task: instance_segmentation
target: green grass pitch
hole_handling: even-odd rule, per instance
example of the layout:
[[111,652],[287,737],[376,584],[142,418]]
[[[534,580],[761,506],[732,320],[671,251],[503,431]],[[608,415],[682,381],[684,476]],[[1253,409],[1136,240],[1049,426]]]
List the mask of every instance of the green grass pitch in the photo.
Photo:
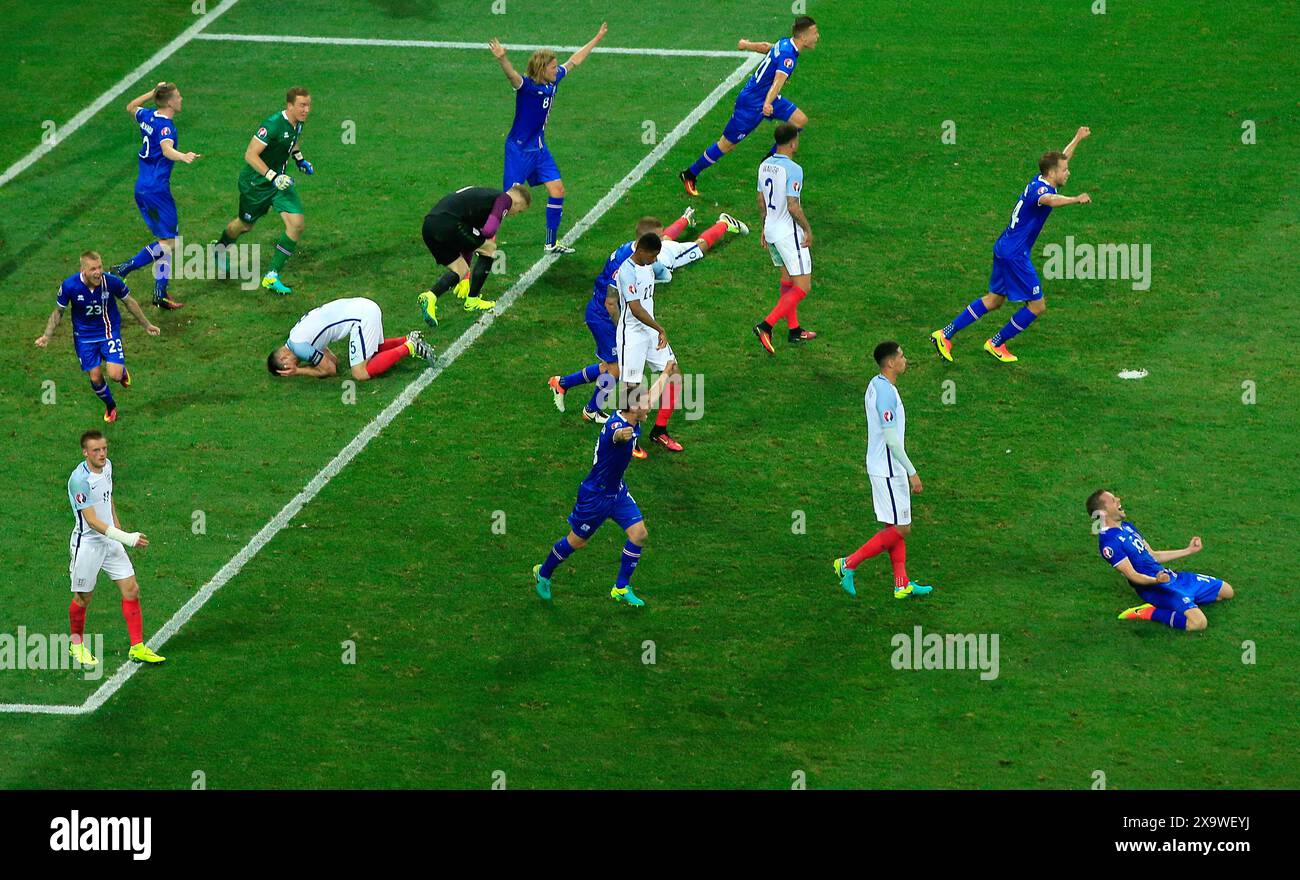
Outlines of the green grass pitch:
[[[561,533],[595,438],[589,425],[553,410],[544,380],[592,360],[582,312],[598,267],[643,213],[671,219],[687,203],[675,175],[722,131],[734,89],[499,319],[166,644],[164,667],[143,669],[94,714],[0,714],[0,787],[188,788],[199,770],[210,787],[487,787],[501,770],[512,788],[786,788],[801,770],[811,788],[1088,788],[1101,770],[1111,788],[1296,787],[1295,737],[1297,461],[1294,275],[1300,188],[1290,167],[1300,149],[1295,10],[1196,2],[1078,2],[809,3],[823,36],[784,91],[812,118],[800,151],[816,245],[815,287],[799,313],[822,337],[809,347],[762,354],[748,329],[775,301],[776,277],[754,238],[730,241],[662,289],[658,309],[685,371],[705,377],[704,417],[673,422],[686,452],[632,463],[628,477],[651,533],[635,582],[647,608],[616,607],[607,597],[623,538],[611,524],[557,572],[552,606],[532,595],[529,571]],[[179,144],[204,156],[172,174],[185,239],[205,243],[233,215],[243,146],[289,85],[307,84],[315,101],[302,146],[318,174],[301,182],[307,235],[283,274],[296,292],[283,299],[220,281],[176,281],[184,311],[152,316],[164,335],[150,340],[124,315],[124,337],[136,387],[118,395],[122,419],[108,430],[122,520],[154,543],[136,553],[148,633],[157,630],[419,372],[411,361],[345,399],[340,382],[273,381],[262,362],[304,310],[338,296],[369,295],[383,305],[389,335],[418,326],[414,297],[437,276],[418,234],[424,211],[451,188],[498,182],[512,93],[487,50],[191,41],[0,191],[0,278],[9,314],[0,329],[1,633],[66,631],[66,477],[79,460],[76,435],[101,423],[64,326],[46,351],[33,348],[61,280],[90,246],[115,263],[150,241],[132,203],[136,133],[120,107],[158,78],[178,81],[185,96]],[[607,46],[733,49],[737,38],[775,39],[791,20],[787,2],[659,3],[653,15],[575,0],[557,22],[535,4],[339,0],[239,0],[208,32],[579,45],[609,16]],[[1021,363],[1003,367],[978,350],[1009,309],[956,338],[956,364],[938,362],[925,337],[986,287],[990,247],[1041,152],[1062,147],[1080,124],[1094,129],[1074,158],[1067,193],[1091,192],[1094,204],[1055,211],[1037,246],[1065,242],[1151,244],[1151,289],[1111,280],[1045,280],[1052,308],[1015,346]],[[737,66],[738,59],[597,54],[562,87],[547,134],[567,184],[566,229],[612,188],[668,132]],[[185,2],[144,18],[132,2],[104,0],[89,33],[80,7],[18,3],[0,95],[8,115],[0,165],[7,167],[196,20]],[[839,591],[829,565],[876,530],[862,464],[862,399],[875,342],[898,338],[913,361],[899,388],[909,410],[908,450],[925,481],[908,547],[909,571],[938,587],[926,600],[894,602],[883,560],[860,568],[856,601]],[[1187,566],[1231,580],[1239,598],[1208,610],[1209,630],[1191,635],[1114,619],[1136,597],[1099,560],[1082,501],[1097,486],[1113,487],[1157,546],[1207,545]],[[893,669],[891,638],[918,625],[928,632],[998,634],[1001,675]],[[727,209],[756,225],[752,178],[772,129],[766,127],[701,178],[700,217]],[[0,670],[0,703],[80,704],[98,685],[70,672]],[[488,282],[497,295],[542,255],[541,189],[533,210],[503,228],[508,272]],[[109,672],[126,658],[115,587],[102,579],[87,630],[104,634]],[[433,336],[442,350],[471,324],[455,309]],[[271,215],[244,240],[269,247],[281,224]],[[1126,367],[1150,371],[1141,382],[1115,378]]]

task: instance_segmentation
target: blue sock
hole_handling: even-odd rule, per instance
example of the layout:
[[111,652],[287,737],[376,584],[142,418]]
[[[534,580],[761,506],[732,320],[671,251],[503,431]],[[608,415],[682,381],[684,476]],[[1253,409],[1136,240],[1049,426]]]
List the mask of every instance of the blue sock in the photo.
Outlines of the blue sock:
[[92,380],[91,387],[94,392],[104,403],[107,411],[115,408],[115,402],[108,383],[106,381],[97,386]]
[[556,242],[563,212],[564,197],[550,197],[547,202],[546,213],[547,235],[547,245],[554,245]]
[[585,367],[580,371],[560,377],[560,384],[562,388],[567,389],[579,385],[595,382],[600,374],[600,363],[598,362]]
[[640,560],[641,552],[641,547],[629,540],[625,544],[621,558],[620,566],[616,585],[620,588],[629,587],[630,580]]
[[987,313],[987,308],[983,302],[983,298],[979,297],[974,300],[943,329],[945,337],[951,339],[956,333],[972,324]]
[[162,254],[157,260],[154,267],[155,283],[155,299],[160,299],[166,297],[171,271],[171,255],[164,250]]
[[570,545],[567,536],[558,540],[553,546],[551,552],[542,564],[539,573],[540,577],[549,579],[556,568],[574,552],[574,548]]
[[695,178],[704,170],[717,162],[724,155],[716,143],[709,146],[704,152],[689,168],[689,174]]
[[1151,620],[1160,623],[1165,624],[1173,628],[1186,630],[1186,616],[1183,612],[1156,608],[1152,613]]
[[126,264],[124,269],[121,275],[124,276],[153,262],[165,251],[159,243],[156,241],[145,247],[130,260]]
[[1037,315],[1026,306],[1017,311],[1003,328],[993,337],[992,342],[994,346],[999,346],[1012,339],[1029,327],[1032,322],[1036,319]]

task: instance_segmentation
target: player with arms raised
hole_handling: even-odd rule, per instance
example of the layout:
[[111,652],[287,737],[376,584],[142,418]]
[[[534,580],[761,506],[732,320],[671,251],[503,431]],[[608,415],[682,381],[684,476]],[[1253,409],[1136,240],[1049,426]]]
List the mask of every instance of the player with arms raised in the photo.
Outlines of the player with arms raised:
[[117,304],[120,300],[150,336],[157,336],[162,331],[149,321],[123,281],[115,275],[104,273],[101,256],[96,251],[86,251],[80,257],[80,271],[62,281],[56,299],[56,306],[49,316],[43,334],[35,340],[36,347],[45,348],[67,308],[72,307],[73,344],[82,370],[87,374],[92,389],[105,406],[104,422],[116,422],[118,415],[116,404],[104,375],[126,388],[131,387],[131,377],[125,365],[120,315]]
[[776,153],[763,161],[759,168],[757,194],[759,210],[765,217],[763,241],[774,265],[780,269],[780,290],[777,304],[765,318],[752,328],[761,346],[770,354],[776,354],[771,339],[774,327],[782,319],[787,321],[789,343],[798,344],[816,338],[816,333],[800,326],[797,307],[810,291],[812,265],[810,251],[813,238],[810,226],[802,207],[804,171],[793,159],[799,145],[799,130],[791,123],[781,123],[776,130]]
[[1057,192],[1070,179],[1069,161],[1079,143],[1090,135],[1089,127],[1081,127],[1063,151],[1044,153],[1039,162],[1039,175],[1028,183],[1015,205],[1008,224],[995,243],[988,294],[974,300],[945,327],[932,333],[931,339],[941,357],[952,362],[951,339],[958,332],[981,318],[989,311],[998,309],[1007,300],[1024,304],[996,334],[985,342],[983,349],[1005,364],[1019,360],[1006,347],[1006,343],[1025,330],[1046,308],[1045,297],[1031,258],[1031,250],[1053,208],[1073,204],[1088,204],[1091,200],[1087,192],[1071,198]]
[[93,596],[99,573],[104,571],[120,589],[122,613],[127,625],[130,642],[129,658],[142,663],[159,663],[166,660],[144,644],[139,587],[133,566],[123,547],[147,547],[149,543],[145,534],[123,530],[117,514],[113,489],[113,466],[107,455],[107,441],[99,431],[88,431],[80,437],[84,461],[75,468],[67,482],[68,496],[75,518],[70,543],[70,572],[72,596],[69,612],[71,640],[70,655],[84,667],[99,662],[84,645],[84,630],[86,613]]
[[[138,125],[142,138],[135,189],[135,201],[145,224],[157,240],[143,248],[134,258],[110,268],[110,273],[124,278],[131,272],[156,262],[153,304],[164,309],[176,309],[184,306],[169,296],[167,290],[171,274],[171,262],[178,233],[178,213],[170,189],[170,175],[175,162],[191,163],[200,155],[192,151],[183,153],[175,148],[179,140],[174,117],[181,111],[182,97],[175,83],[160,82],[153,88],[129,102],[125,109]],[[156,108],[151,110],[141,105],[152,99]]]
[[[798,129],[806,127],[809,118],[792,102],[780,96],[780,91],[795,70],[800,52],[816,47],[819,37],[817,25],[810,16],[799,16],[793,23],[792,36],[773,43],[738,40],[738,49],[766,55],[736,97],[733,115],[719,140],[708,148],[688,169],[680,172],[679,177],[689,195],[698,197],[697,178],[751,133],[766,119],[790,122]],[[768,153],[775,152],[775,145]]]
[[281,214],[285,230],[276,243],[271,263],[261,282],[262,287],[283,295],[293,291],[280,280],[280,272],[301,239],[305,228],[304,209],[293,178],[285,172],[290,158],[305,175],[314,175],[314,166],[304,158],[301,149],[303,126],[311,111],[311,94],[303,87],[293,87],[286,92],[286,107],[266,118],[251,138],[244,154],[245,164],[239,175],[239,213],[229,223],[216,243],[219,260],[224,261],[226,247],[251,230],[256,222],[273,208]]
[[908,360],[897,342],[885,341],[876,346],[873,354],[881,372],[870,381],[865,396],[867,431],[866,468],[871,485],[873,504],[877,520],[887,525],[849,557],[835,559],[833,566],[842,588],[851,595],[856,595],[854,572],[861,562],[884,551],[888,552],[894,575],[894,597],[899,599],[930,594],[932,587],[911,581],[907,575],[905,538],[911,531],[911,495],[922,491],[922,483],[905,450],[906,413],[896,388],[897,379],[907,370]]
[[549,254],[572,254],[574,249],[558,242],[558,231],[561,223],[566,192],[559,170],[545,140],[545,126],[560,82],[580,65],[607,33],[607,25],[602,23],[596,35],[563,64],[558,64],[554,51],[541,49],[533,51],[523,77],[512,66],[501,43],[497,39],[490,40],[489,47],[515,92],[516,104],[514,120],[505,142],[502,190],[507,190],[518,184],[545,186],[548,192],[545,252]]
[[1172,571],[1163,564],[1193,554],[1202,550],[1202,539],[1194,536],[1185,548],[1176,550],[1152,550],[1140,533],[1128,520],[1121,500],[1110,491],[1097,489],[1086,501],[1087,513],[1101,526],[1098,536],[1099,551],[1103,559],[1122,575],[1145,603],[1123,611],[1118,619],[1154,621],[1176,629],[1198,631],[1206,629],[1208,621],[1200,605],[1231,599],[1235,594],[1234,588],[1222,579],[1202,574]]

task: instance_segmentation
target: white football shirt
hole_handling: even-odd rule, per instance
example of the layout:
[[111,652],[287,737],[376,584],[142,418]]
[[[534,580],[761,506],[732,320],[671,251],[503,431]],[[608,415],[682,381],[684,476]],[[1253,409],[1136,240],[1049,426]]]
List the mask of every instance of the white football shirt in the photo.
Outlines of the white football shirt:
[[894,385],[883,374],[879,374],[870,381],[865,394],[865,403],[867,434],[866,468],[868,475],[885,477],[906,476],[906,470],[894,457],[887,447],[883,434],[884,427],[892,427],[897,430],[900,441],[905,442],[905,413],[903,404]]
[[757,189],[762,195],[766,209],[764,232],[765,241],[772,244],[793,234],[798,235],[799,231],[788,209],[788,197],[801,198],[803,182],[803,169],[790,158],[778,153],[764,160],[759,169]]
[[627,330],[643,330],[647,332],[655,332],[636,317],[628,306],[630,302],[639,301],[650,317],[654,317],[653,299],[655,280],[653,265],[639,266],[629,256],[615,272],[611,282],[618,288],[620,303],[620,324]]
[[[316,365],[332,343],[348,337],[356,330],[374,319],[378,313],[378,306],[374,301],[364,297],[340,299],[325,303],[303,315],[290,331],[287,344],[295,355]],[[369,357],[374,352],[367,352],[364,356]]]
[[86,523],[82,511],[92,507],[96,517],[103,523],[109,526],[114,524],[112,513],[111,498],[113,485],[111,460],[106,460],[104,467],[100,473],[94,473],[84,461],[73,470],[68,482],[68,494],[75,518],[73,537],[92,536],[100,535]]

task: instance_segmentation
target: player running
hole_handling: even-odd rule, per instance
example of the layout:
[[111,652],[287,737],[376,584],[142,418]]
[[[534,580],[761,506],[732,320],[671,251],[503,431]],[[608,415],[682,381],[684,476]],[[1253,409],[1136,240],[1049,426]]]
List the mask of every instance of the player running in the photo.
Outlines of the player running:
[[280,272],[300,242],[305,228],[304,210],[292,177],[285,173],[290,158],[305,175],[314,175],[314,166],[304,158],[301,149],[303,127],[311,109],[311,94],[303,87],[293,87],[286,92],[286,107],[265,119],[250,140],[244,155],[245,165],[239,174],[239,213],[227,226],[216,243],[219,264],[224,272],[225,248],[251,230],[254,224],[272,208],[281,214],[285,230],[276,243],[271,263],[261,282],[262,287],[283,295],[293,291],[280,280]]
[[1199,631],[1207,628],[1208,621],[1200,605],[1233,598],[1235,590],[1222,579],[1206,575],[1171,571],[1163,563],[1198,553],[1203,547],[1201,537],[1192,537],[1187,547],[1177,550],[1152,550],[1135,527],[1129,523],[1121,500],[1108,490],[1098,490],[1087,498],[1086,506],[1089,516],[1099,521],[1102,527],[1098,534],[1099,550],[1103,559],[1124,576],[1145,603],[1123,611],[1118,618],[1122,620],[1150,620],[1177,629]]
[[[597,386],[582,412],[583,419],[602,424],[608,416],[602,405],[618,375],[616,344],[616,326],[618,315],[617,289],[611,288],[612,276],[635,249],[636,239],[647,233],[655,233],[661,237],[661,251],[653,267],[657,283],[670,283],[675,269],[702,259],[728,233],[748,236],[748,226],[728,213],[720,213],[717,220],[694,241],[680,242],[676,240],[686,229],[694,227],[694,207],[689,207],[666,230],[657,218],[646,216],[637,222],[634,239],[623,244],[611,254],[594,284],[592,295],[586,306],[585,321],[596,343],[597,362],[567,376],[552,376],[547,380],[556,408],[565,412],[565,393],[569,388],[596,382]],[[676,384],[670,384],[656,420],[656,427],[665,427],[675,405]]]
[[[178,136],[175,119],[182,106],[182,96],[174,82],[160,82],[153,88],[129,102],[125,110],[137,123],[142,137],[134,199],[146,226],[157,239],[129,260],[111,267],[110,273],[124,278],[131,272],[156,262],[153,304],[167,310],[184,307],[168,295],[167,289],[171,275],[171,262],[178,233],[178,213],[170,189],[170,177],[174,163],[178,161],[190,164],[201,155],[192,151],[183,153],[177,150]],[[141,105],[152,99],[156,108],[151,110]]]
[[272,351],[267,358],[267,366],[272,375],[326,378],[337,374],[338,359],[329,349],[330,344],[348,337],[351,377],[359,381],[365,381],[383,374],[405,356],[419,357],[431,364],[437,359],[433,348],[416,330],[404,337],[384,338],[380,306],[371,299],[358,297],[340,299],[325,303],[302,316],[291,330],[285,344]]
[[554,51],[538,49],[530,56],[525,76],[520,76],[508,59],[505,49],[495,37],[488,45],[515,92],[516,108],[513,122],[505,142],[502,190],[507,190],[518,184],[546,186],[548,196],[546,215],[547,236],[544,251],[549,254],[572,254],[574,249],[558,242],[558,232],[562,218],[565,190],[558,167],[545,140],[544,129],[560,82],[583,62],[607,33],[607,24],[602,23],[596,35],[560,66]]
[[[481,298],[481,291],[493,264],[497,247],[496,237],[505,216],[526,210],[531,204],[530,191],[522,184],[517,184],[504,191],[483,187],[464,187],[446,196],[430,209],[423,222],[422,237],[434,259],[447,270],[432,287],[417,297],[425,323],[437,326],[436,306],[438,298],[454,286],[458,297],[464,298],[464,311],[489,311],[496,303]],[[470,261],[477,251],[477,255],[471,272]]]
[[544,562],[533,567],[536,593],[544,600],[552,599],[551,578],[554,570],[575,551],[583,548],[606,519],[612,519],[626,532],[627,540],[623,549],[616,583],[610,591],[611,598],[637,608],[646,604],[633,592],[630,582],[648,535],[642,513],[623,481],[640,429],[639,424],[648,410],[641,400],[636,405],[616,412],[607,419],[596,441],[593,465],[589,473],[579,486],[576,501],[568,519],[572,530],[554,544]]
[[1046,308],[1045,298],[1030,253],[1036,240],[1053,208],[1073,204],[1088,204],[1091,200],[1087,192],[1071,198],[1057,192],[1070,179],[1069,161],[1079,143],[1090,135],[1090,127],[1081,127],[1063,151],[1049,151],[1039,161],[1040,174],[1028,183],[1015,205],[1008,224],[995,243],[988,294],[974,300],[944,328],[931,333],[931,339],[941,357],[952,363],[951,339],[958,332],[983,317],[987,312],[1000,308],[1007,299],[1024,304],[996,334],[984,343],[984,350],[1003,363],[1012,363],[1019,359],[1006,348],[1006,343],[1025,330]]
[[117,514],[113,489],[113,466],[107,455],[107,441],[99,431],[87,431],[81,437],[81,448],[85,460],[74,469],[68,481],[68,495],[75,518],[70,544],[70,572],[72,596],[69,613],[71,639],[70,656],[83,666],[97,665],[98,661],[83,644],[86,613],[93,597],[99,573],[103,571],[115,582],[121,592],[121,607],[130,639],[129,659],[145,663],[160,663],[166,660],[144,644],[139,586],[133,566],[123,546],[145,548],[150,544],[143,533],[123,531]]
[[865,396],[867,431],[866,469],[871,485],[876,519],[887,525],[849,557],[835,559],[833,566],[842,588],[851,595],[856,595],[854,572],[861,562],[884,551],[888,553],[894,575],[894,597],[898,599],[929,594],[933,588],[910,580],[907,574],[905,540],[911,529],[911,494],[922,492],[922,483],[905,450],[905,411],[896,389],[897,378],[907,370],[908,361],[898,343],[886,340],[876,346],[873,354],[881,372],[870,381]]
[[133,382],[125,364],[120,315],[117,304],[120,300],[150,336],[158,336],[161,330],[151,323],[123,281],[117,276],[104,273],[100,253],[87,251],[80,256],[80,271],[61,282],[56,299],[56,306],[49,316],[44,332],[35,341],[36,347],[45,348],[68,307],[72,306],[72,333],[74,346],[82,371],[86,373],[93,391],[105,405],[104,421],[111,423],[117,421],[118,413],[112,393],[104,374],[127,390]]
[[774,327],[783,318],[787,323],[789,344],[799,344],[817,338],[817,333],[800,326],[797,307],[810,291],[812,266],[810,251],[813,238],[810,226],[802,207],[803,168],[792,160],[799,146],[799,130],[791,123],[781,123],[776,130],[776,153],[763,161],[759,168],[757,194],[759,209],[765,216],[763,240],[774,265],[780,269],[780,291],[777,306],[752,329],[761,346],[770,354],[776,354],[771,338]]
[[[697,178],[751,133],[766,119],[790,122],[799,130],[807,126],[808,118],[795,104],[779,95],[783,86],[795,70],[800,52],[815,48],[819,38],[817,25],[810,16],[799,16],[793,23],[792,36],[773,43],[738,40],[738,50],[757,52],[766,56],[746,82],[736,99],[733,114],[719,140],[708,148],[688,169],[680,172],[679,177],[689,195],[698,197]],[[775,152],[775,145],[768,154]]]

